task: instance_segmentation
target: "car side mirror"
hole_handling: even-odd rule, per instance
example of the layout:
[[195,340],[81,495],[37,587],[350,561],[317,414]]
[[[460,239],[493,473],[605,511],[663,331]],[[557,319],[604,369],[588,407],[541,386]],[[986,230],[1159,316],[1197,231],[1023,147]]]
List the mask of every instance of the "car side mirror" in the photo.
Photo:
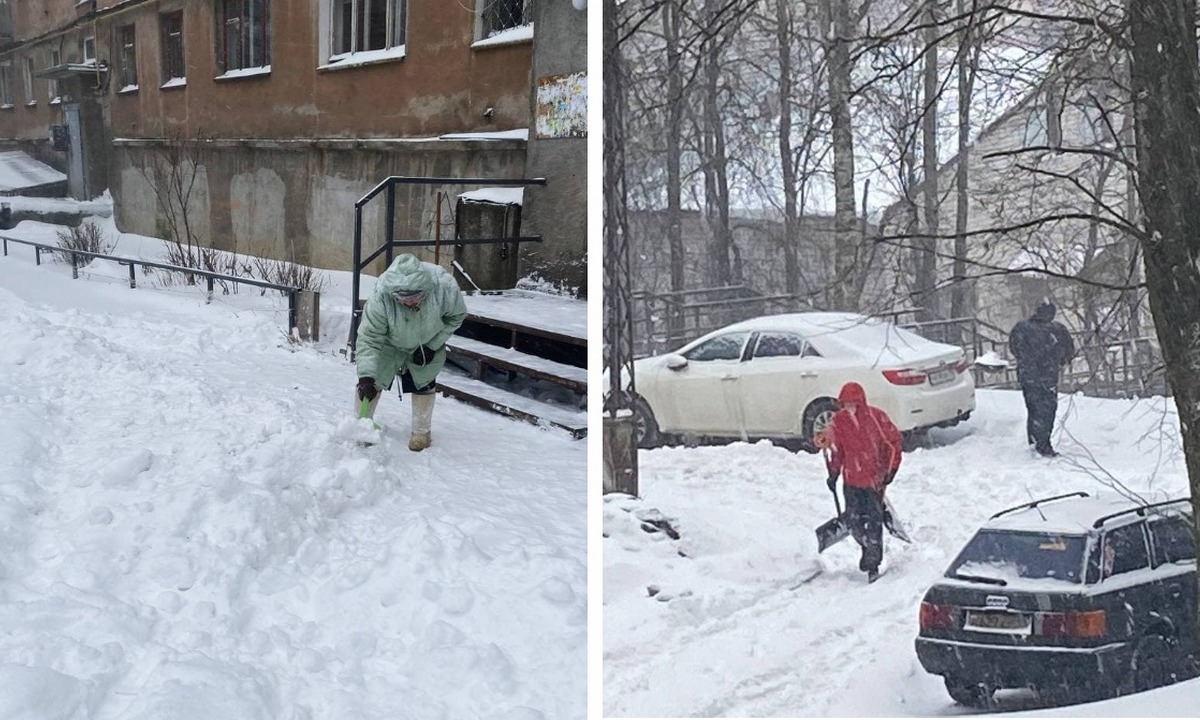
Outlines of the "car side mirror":
[[666,364],[669,369],[675,371],[680,371],[684,369],[688,366],[688,360],[683,356],[676,354],[672,354],[667,356]]

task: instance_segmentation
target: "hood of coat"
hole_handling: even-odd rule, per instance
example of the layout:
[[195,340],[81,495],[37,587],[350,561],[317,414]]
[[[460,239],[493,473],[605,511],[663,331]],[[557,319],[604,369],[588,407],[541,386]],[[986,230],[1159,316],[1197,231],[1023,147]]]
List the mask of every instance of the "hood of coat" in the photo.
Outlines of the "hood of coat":
[[866,405],[865,389],[858,382],[849,382],[844,384],[839,393],[838,398],[839,403],[843,405],[850,403],[856,404],[860,406]]
[[1044,302],[1037,307],[1033,315],[1033,319],[1043,322],[1049,322],[1055,319],[1056,312],[1056,308],[1054,304],[1050,302]]
[[430,292],[436,285],[436,279],[428,266],[411,254],[405,253],[395,258],[387,270],[377,279],[376,292],[394,297],[398,295],[416,295]]

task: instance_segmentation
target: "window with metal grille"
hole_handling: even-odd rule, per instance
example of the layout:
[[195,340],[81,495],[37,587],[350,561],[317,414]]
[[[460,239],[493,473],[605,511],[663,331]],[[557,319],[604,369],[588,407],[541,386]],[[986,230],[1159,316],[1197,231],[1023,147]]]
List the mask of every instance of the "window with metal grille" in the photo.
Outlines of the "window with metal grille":
[[330,6],[332,14],[331,20],[332,38],[331,48],[333,56],[373,50],[382,50],[403,46],[406,41],[407,0],[332,0]]
[[0,107],[11,107],[13,104],[12,64],[7,62],[0,65]]
[[136,61],[136,41],[135,28],[132,24],[122,26],[117,29],[117,43],[120,54],[120,63],[121,83],[123,87],[134,87],[138,85]]
[[270,29],[269,0],[219,0],[217,7],[217,46],[218,70],[223,73],[249,68],[264,67],[270,64]]
[[162,56],[162,75],[164,83],[171,80],[185,78],[183,34],[183,12],[180,10],[164,14],[160,16]]
[[533,0],[482,0],[481,15],[481,38],[485,39],[506,30],[532,24],[533,20]]

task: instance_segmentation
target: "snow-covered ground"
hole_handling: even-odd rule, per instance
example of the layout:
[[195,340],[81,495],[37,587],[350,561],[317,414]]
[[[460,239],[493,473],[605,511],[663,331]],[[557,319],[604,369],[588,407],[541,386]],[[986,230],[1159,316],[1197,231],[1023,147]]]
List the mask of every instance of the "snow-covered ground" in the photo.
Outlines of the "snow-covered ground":
[[[607,716],[704,717],[937,716],[972,712],[950,701],[939,678],[923,672],[913,649],[920,599],[989,514],[1036,497],[1078,490],[1109,494],[1118,482],[1153,500],[1188,494],[1173,405],[1161,397],[1125,402],[1073,396],[1061,399],[1055,443],[1063,456],[1053,460],[1036,457],[1024,443],[1025,411],[1018,391],[979,391],[977,412],[968,423],[932,433],[933,446],[907,454],[889,496],[916,542],[908,546],[887,537],[883,577],[870,586],[857,568],[857,545],[850,539],[817,556],[814,528],[835,515],[820,456],[790,453],[767,443],[644,451],[640,454],[640,499],[610,495],[604,504],[604,711]],[[1036,711],[1057,716],[1197,716],[1200,679],[1156,691],[1087,705]],[[1000,692],[1001,710],[1038,708],[1031,693]],[[680,539],[641,528],[658,516],[668,519]],[[807,584],[799,583],[818,569],[824,571]]]
[[[12,244],[0,264],[0,718],[40,720],[294,720],[328,718],[584,718],[586,688],[586,445],[559,431],[517,422],[441,397],[435,410],[433,447],[421,453],[408,452],[409,402],[386,394],[376,417],[386,426],[382,443],[365,449],[347,439],[355,370],[337,351],[345,344],[349,301],[345,274],[333,274],[323,299],[322,342],[293,347],[286,339],[286,301],[250,288],[204,303],[203,291],[139,276],[139,288],[129,289],[126,269],[98,261],[77,281],[61,262],[35,266],[32,248]],[[120,236],[115,254],[160,259],[162,245],[151,238]],[[5,234],[53,243],[59,228],[28,222]]]

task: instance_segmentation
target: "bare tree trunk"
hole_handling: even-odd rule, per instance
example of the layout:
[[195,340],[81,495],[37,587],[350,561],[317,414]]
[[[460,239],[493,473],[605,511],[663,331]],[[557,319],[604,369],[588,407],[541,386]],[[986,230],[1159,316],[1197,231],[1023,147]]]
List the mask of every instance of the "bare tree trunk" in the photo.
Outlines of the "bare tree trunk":
[[669,252],[670,280],[670,289],[677,292],[684,289],[684,254],[681,225],[682,214],[681,207],[682,184],[681,179],[681,140],[683,128],[682,68],[680,47],[680,10],[676,0],[669,0],[663,4],[668,80],[667,117],[666,139],[667,143],[666,157],[667,171],[667,232]]
[[925,232],[922,238],[916,243],[916,259],[915,298],[921,308],[917,314],[917,321],[935,320],[940,314],[936,294],[937,272],[937,236],[939,231],[938,154],[937,126],[938,108],[938,29],[935,25],[937,0],[928,0],[924,19],[929,26],[925,32],[925,45],[923,77],[922,151],[924,184],[923,195]]
[[707,0],[705,7],[706,25],[710,32],[703,51],[705,90],[703,99],[705,166],[705,211],[712,237],[711,254],[711,268],[713,285],[722,286],[732,283],[729,199],[725,135],[720,95],[720,79],[723,73],[721,64],[722,32],[731,32],[730,28],[719,29],[721,7],[716,0]]
[[[1173,0],[1127,0],[1131,32],[1131,87],[1135,114],[1139,188],[1148,238],[1144,251],[1149,300],[1179,418],[1181,436],[1190,483],[1195,537],[1200,547],[1200,302],[1200,266],[1200,214],[1195,211],[1200,205],[1200,149],[1195,141],[1200,135],[1200,68],[1196,35],[1196,3]],[[1194,629],[1200,641],[1200,616]]]
[[849,105],[851,65],[849,50],[849,8],[846,0],[822,0],[823,29],[825,33],[835,194],[835,275],[830,288],[830,309],[851,311],[857,309],[858,299],[853,292],[859,245],[854,182],[855,168],[853,131]]
[[[951,318],[963,318],[973,314],[970,304],[970,286],[967,279],[967,235],[969,220],[969,148],[971,109],[977,55],[974,45],[974,14],[965,21],[957,64],[958,86],[958,160],[956,168],[956,215],[953,272],[953,283],[951,289]],[[966,0],[958,0],[958,11],[960,15],[965,13]]]
[[795,295],[799,292],[799,272],[797,251],[798,231],[797,206],[797,176],[792,146],[792,94],[793,74],[791,56],[793,34],[791,0],[776,0],[777,44],[780,71],[779,88],[780,115],[779,122],[779,151],[782,173],[784,201],[784,232],[783,245],[786,293]]

